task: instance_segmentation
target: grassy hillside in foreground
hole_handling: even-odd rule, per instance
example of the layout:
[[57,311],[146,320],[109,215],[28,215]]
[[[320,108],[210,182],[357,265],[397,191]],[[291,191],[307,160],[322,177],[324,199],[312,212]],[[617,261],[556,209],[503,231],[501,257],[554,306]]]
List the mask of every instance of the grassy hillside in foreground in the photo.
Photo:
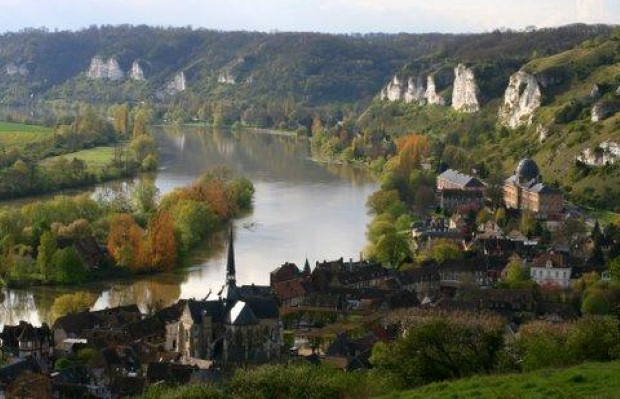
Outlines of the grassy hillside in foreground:
[[449,382],[436,383],[418,389],[391,394],[381,399],[415,399],[452,398],[457,399],[480,398],[525,399],[543,398],[547,399],[564,398],[576,399],[581,398],[620,398],[620,362],[612,363],[589,363],[563,370],[544,370],[531,373],[500,376],[477,377]]

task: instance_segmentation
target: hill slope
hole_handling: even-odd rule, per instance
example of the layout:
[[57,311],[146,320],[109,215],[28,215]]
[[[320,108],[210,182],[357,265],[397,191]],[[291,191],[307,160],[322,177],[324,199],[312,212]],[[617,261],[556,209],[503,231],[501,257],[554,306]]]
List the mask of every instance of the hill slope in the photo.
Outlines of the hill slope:
[[501,398],[522,399],[589,398],[610,399],[618,397],[620,390],[620,363],[595,363],[585,364],[564,370],[548,370],[531,373],[502,376],[478,377],[451,382],[437,383],[418,389],[385,396],[384,399],[422,399],[447,398],[464,399],[468,398],[485,399]]
[[[475,85],[471,83],[466,88],[473,92],[477,85],[480,110],[474,113],[458,112],[450,107],[455,76],[451,69],[454,63],[422,71],[437,76],[444,74],[450,86],[439,92],[446,100],[446,106],[421,105],[417,102],[395,101],[375,101],[359,120],[362,129],[371,132],[382,132],[390,136],[399,136],[412,131],[430,134],[444,145],[437,154],[442,165],[467,171],[475,169],[487,175],[500,172],[506,178],[522,157],[533,157],[538,163],[547,182],[563,188],[570,198],[582,204],[620,211],[620,84],[620,34],[587,41],[572,49],[548,56],[530,58],[520,65],[498,61],[483,60],[466,64],[475,76]],[[514,84],[509,96],[507,90],[509,81]],[[403,71],[412,69],[408,65]]]

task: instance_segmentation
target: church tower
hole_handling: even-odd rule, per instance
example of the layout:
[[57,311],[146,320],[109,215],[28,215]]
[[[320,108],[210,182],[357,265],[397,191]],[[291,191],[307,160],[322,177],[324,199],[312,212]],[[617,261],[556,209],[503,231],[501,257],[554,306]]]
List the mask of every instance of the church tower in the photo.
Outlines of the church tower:
[[232,226],[230,232],[228,248],[227,262],[227,266],[226,283],[229,284],[236,284],[236,270],[234,252],[234,245],[233,243],[234,239]]
[[232,307],[238,301],[241,299],[239,290],[236,284],[236,268],[234,252],[234,238],[233,229],[231,226],[229,239],[227,260],[226,273],[226,282],[220,295],[222,299],[226,301],[226,307]]

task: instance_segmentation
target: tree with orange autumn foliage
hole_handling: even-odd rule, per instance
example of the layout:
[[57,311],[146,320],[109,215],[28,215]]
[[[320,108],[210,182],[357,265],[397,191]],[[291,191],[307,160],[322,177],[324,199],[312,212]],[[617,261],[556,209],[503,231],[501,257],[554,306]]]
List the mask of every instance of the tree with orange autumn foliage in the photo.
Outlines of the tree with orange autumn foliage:
[[411,134],[397,140],[397,144],[399,161],[399,168],[403,173],[407,174],[415,169],[419,169],[423,161],[430,156],[431,147],[430,142],[427,136],[418,134]]
[[172,270],[176,264],[177,258],[177,245],[175,233],[175,225],[170,213],[163,211],[155,213],[149,222],[147,233],[146,252],[146,259],[150,269],[166,271]]
[[119,266],[128,268],[134,271],[139,271],[143,269],[145,265],[143,241],[144,232],[137,223],[132,215],[128,214],[118,214],[113,216],[110,222],[110,227],[108,235],[107,247],[110,254]]

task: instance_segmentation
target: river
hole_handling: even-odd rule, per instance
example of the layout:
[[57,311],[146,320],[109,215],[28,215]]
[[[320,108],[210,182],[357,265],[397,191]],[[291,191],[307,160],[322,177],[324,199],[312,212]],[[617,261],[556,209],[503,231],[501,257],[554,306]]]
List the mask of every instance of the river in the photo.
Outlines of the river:
[[[324,165],[311,160],[308,140],[285,135],[248,130],[234,131],[209,129],[204,127],[183,126],[156,128],[155,133],[161,157],[161,166],[155,181],[162,194],[190,183],[204,171],[215,166],[223,165],[251,179],[256,189],[253,212],[234,222],[237,278],[239,284],[268,285],[270,272],[285,262],[293,262],[302,267],[307,256],[311,264],[327,259],[346,258],[358,258],[365,244],[366,225],[369,221],[365,206],[366,199],[378,187],[366,172],[345,166]],[[223,284],[225,275],[225,240],[217,237],[192,254],[189,265],[173,272],[135,279],[103,282],[68,288],[37,287],[29,289],[7,289],[0,310],[0,325],[17,323],[20,319],[38,325],[44,322],[50,323],[63,313],[63,307],[57,297],[66,294],[86,293],[91,300],[93,310],[135,303],[145,312],[157,306],[169,305],[180,298],[204,298],[210,291],[213,299]]]

